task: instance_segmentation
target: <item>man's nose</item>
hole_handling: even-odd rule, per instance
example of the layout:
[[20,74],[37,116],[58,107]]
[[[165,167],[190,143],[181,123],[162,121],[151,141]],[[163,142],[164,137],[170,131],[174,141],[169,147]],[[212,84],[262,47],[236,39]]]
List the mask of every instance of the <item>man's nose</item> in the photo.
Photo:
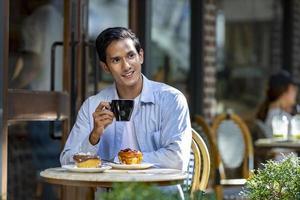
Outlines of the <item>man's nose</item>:
[[131,66],[127,59],[123,59],[123,69],[127,70],[131,68]]

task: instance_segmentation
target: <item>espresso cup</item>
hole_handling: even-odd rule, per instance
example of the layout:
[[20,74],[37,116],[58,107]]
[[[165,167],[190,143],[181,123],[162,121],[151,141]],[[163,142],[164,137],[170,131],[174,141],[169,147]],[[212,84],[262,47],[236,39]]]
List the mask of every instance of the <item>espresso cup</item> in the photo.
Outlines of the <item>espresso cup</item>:
[[134,106],[134,100],[126,99],[120,99],[116,100],[112,100],[110,104],[111,110],[113,112],[116,119],[116,121],[130,121],[131,116]]

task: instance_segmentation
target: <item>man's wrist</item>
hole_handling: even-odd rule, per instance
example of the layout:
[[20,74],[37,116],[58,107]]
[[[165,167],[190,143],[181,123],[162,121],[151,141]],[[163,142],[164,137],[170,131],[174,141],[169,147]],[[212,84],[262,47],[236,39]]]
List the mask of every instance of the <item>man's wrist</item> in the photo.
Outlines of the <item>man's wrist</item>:
[[94,132],[96,131],[92,131],[89,136],[89,142],[93,145],[95,145],[99,143],[100,139],[100,135],[96,133]]

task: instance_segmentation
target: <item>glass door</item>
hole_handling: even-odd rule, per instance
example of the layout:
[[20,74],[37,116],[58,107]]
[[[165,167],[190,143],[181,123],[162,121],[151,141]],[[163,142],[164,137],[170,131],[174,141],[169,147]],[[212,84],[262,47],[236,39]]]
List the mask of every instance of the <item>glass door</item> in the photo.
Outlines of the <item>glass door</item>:
[[[74,61],[75,45],[81,44],[71,37],[81,31],[72,27],[71,14],[77,12],[78,5],[73,5],[71,1],[51,0],[38,0],[28,1],[10,0],[12,1],[3,1],[9,5],[9,39],[8,62],[5,66],[7,78],[5,90],[7,102],[5,115],[8,131],[3,131],[3,137],[7,139],[7,162],[2,162],[2,167],[7,168],[7,180],[2,181],[7,185],[7,190],[2,192],[7,194],[8,199],[59,199],[61,195],[60,188],[44,183],[39,176],[39,172],[46,168],[60,166],[59,156],[63,141],[69,131],[71,97],[71,75],[76,67],[71,67],[78,63]],[[77,31],[71,33],[72,29]]]

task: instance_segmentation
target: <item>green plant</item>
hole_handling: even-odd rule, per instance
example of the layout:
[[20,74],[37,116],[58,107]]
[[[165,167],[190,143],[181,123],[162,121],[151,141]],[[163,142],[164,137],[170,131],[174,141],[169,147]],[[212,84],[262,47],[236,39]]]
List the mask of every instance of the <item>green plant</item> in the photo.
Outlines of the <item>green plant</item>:
[[[177,200],[181,199],[178,195],[171,192],[168,192],[161,190],[157,187],[152,185],[148,185],[140,183],[136,183],[132,182],[134,183],[118,183],[114,184],[111,191],[103,194],[101,194],[101,199],[106,200]],[[204,193],[201,191],[194,193],[194,199],[197,200],[204,200]],[[188,194],[186,194],[185,197],[186,200],[190,199]]]
[[287,156],[283,155],[283,159],[279,161],[268,160],[266,164],[263,164],[263,169],[254,170],[252,175],[247,181],[241,195],[249,199],[262,200],[295,200],[300,199],[300,158],[295,156],[294,154],[290,154]]
[[106,200],[133,200],[156,199],[160,200],[167,199],[165,200],[177,199],[171,195],[170,196],[166,194],[154,187],[149,185],[138,183],[117,183],[113,185],[112,190],[112,191],[103,194],[101,199]]

